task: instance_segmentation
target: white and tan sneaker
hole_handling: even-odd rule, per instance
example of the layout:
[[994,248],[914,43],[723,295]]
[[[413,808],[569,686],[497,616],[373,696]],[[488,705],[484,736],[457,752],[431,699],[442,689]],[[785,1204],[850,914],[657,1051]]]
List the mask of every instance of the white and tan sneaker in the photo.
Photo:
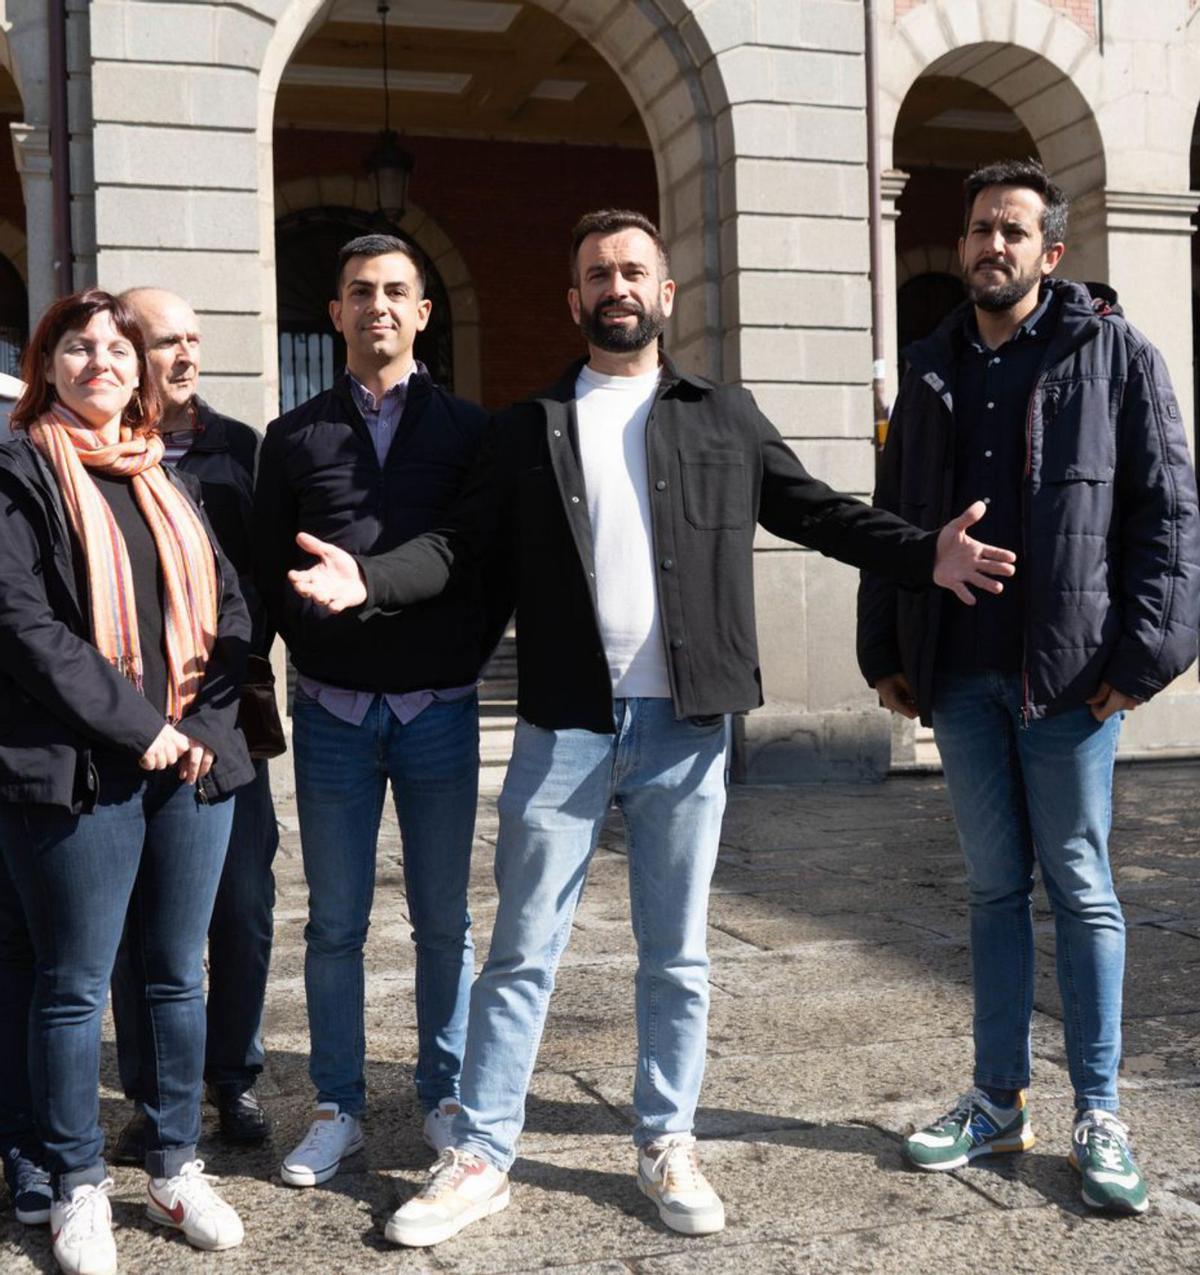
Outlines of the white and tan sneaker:
[[392,1214],[385,1227],[385,1238],[394,1243],[411,1247],[426,1247],[442,1242],[470,1224],[503,1210],[510,1202],[508,1176],[478,1156],[455,1148],[447,1148],[441,1153],[421,1191]]
[[452,1097],[447,1097],[440,1100],[438,1104],[425,1115],[422,1131],[424,1142],[439,1155],[450,1145],[453,1118],[460,1113],[462,1108],[458,1100]]
[[169,1178],[152,1178],[148,1180],[146,1214],[151,1221],[178,1229],[193,1247],[207,1251],[219,1251],[239,1246],[244,1240],[244,1229],[239,1214],[212,1189],[217,1178],[203,1173],[204,1161],[197,1159],[183,1165],[179,1173]]
[[327,1181],[339,1171],[343,1160],[362,1150],[365,1144],[360,1122],[357,1118],[342,1112],[336,1103],[319,1103],[313,1120],[304,1138],[282,1162],[280,1173],[284,1183],[298,1187],[312,1187]]
[[656,1204],[661,1220],[674,1231],[689,1235],[703,1235],[721,1231],[725,1224],[724,1205],[699,1168],[695,1137],[689,1134],[671,1134],[640,1148],[638,1155],[638,1185],[642,1192]]
[[112,1215],[108,1195],[114,1184],[110,1177],[97,1185],[83,1185],[75,1187],[64,1201],[56,1199],[51,1203],[49,1223],[54,1256],[61,1270],[68,1275],[115,1275],[117,1268],[116,1249],[111,1227]]

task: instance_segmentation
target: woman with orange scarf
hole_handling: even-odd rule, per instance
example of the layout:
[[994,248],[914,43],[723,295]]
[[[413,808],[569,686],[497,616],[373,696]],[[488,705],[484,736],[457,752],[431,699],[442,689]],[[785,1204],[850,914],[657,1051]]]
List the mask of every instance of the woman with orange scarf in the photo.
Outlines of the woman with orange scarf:
[[115,954],[124,926],[147,1004],[145,1057],[154,1060],[145,1102],[149,1130],[146,1213],[204,1250],[233,1247],[244,1238],[238,1214],[217,1194],[196,1155],[204,1057],[203,950],[233,813],[227,796],[255,773],[236,723],[238,691],[251,626],[233,577],[184,481],[163,466],[157,405],[138,324],[119,299],[94,288],[60,300],[42,318],[23,357],[24,394],[11,414],[14,439],[0,449],[0,853],[17,892],[36,958],[28,1027],[32,1108],[51,1177],[50,1227],[58,1266],[77,1275],[104,1275],[117,1269],[98,1103],[101,1020]]

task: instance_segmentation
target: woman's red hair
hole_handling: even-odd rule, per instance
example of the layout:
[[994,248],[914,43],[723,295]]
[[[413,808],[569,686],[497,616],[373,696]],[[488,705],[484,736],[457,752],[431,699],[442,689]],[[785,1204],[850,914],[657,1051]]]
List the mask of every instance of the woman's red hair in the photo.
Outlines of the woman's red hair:
[[133,345],[138,362],[139,387],[122,415],[122,422],[139,432],[156,427],[161,414],[160,398],[149,373],[143,335],[131,309],[118,297],[97,288],[88,288],[57,300],[44,313],[28,343],[22,359],[21,372],[26,388],[11,412],[10,427],[15,430],[26,429],[51,408],[56,399],[54,385],[46,378],[46,368],[63,334],[84,329],[95,315],[111,313],[114,328]]

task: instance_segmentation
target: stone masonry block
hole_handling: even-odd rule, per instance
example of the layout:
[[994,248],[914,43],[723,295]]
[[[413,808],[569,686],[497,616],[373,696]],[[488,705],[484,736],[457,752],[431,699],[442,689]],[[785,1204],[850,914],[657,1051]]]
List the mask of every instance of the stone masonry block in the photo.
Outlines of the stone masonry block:
[[179,68],[131,67],[127,64],[101,63],[94,69],[96,113],[98,119],[135,123],[152,120],[161,125],[199,124],[207,128],[254,128],[257,122],[258,90],[256,77],[248,72],[217,67]]
[[823,439],[805,438],[789,440],[789,444],[807,470],[837,490],[868,499],[874,485],[874,453],[870,438],[854,439]]
[[659,39],[658,33],[646,14],[640,8],[631,5],[617,11],[603,32],[603,40],[606,48],[621,51],[620,66],[626,67],[641,54],[648,43]]
[[[650,137],[661,144],[663,140],[675,137],[683,129],[690,133],[695,133],[696,104],[691,87],[686,81],[679,80],[652,104],[645,113],[644,120]],[[670,158],[668,162],[668,175],[671,180],[683,175],[674,165],[680,162],[683,156],[674,156],[675,148],[673,144],[666,148],[666,155]]]
[[795,327],[851,328],[860,330],[870,324],[870,298],[866,282],[862,277],[838,274],[771,271],[763,272],[744,271],[724,278],[723,289],[737,289],[737,313],[742,323],[766,326],[772,324]]
[[876,698],[863,681],[855,659],[855,637],[858,572],[844,564],[813,555],[806,562],[805,652],[808,663],[809,707],[814,711],[875,706]]
[[[99,269],[105,287],[115,291],[146,283],[149,279],[186,297],[197,311],[215,310],[240,313],[258,313],[261,297],[256,253],[150,250],[139,248],[104,249],[100,254]],[[261,342],[257,336],[248,348],[261,349]]]
[[612,16],[622,5],[622,0],[567,0],[558,11],[560,18],[569,25],[580,31],[585,37],[590,37],[603,28]]
[[737,192],[736,207],[743,212],[806,214],[821,216],[866,218],[868,203],[866,166],[809,162],[805,160],[738,159],[730,167]]
[[680,30],[699,64],[708,57],[741,44],[752,43],[756,38],[756,0],[708,0],[695,6],[692,16],[680,24]]
[[[255,362],[254,350],[260,348],[262,343],[258,338],[259,317],[221,312],[198,312],[201,337],[201,356],[202,382],[207,380],[207,372],[247,372]],[[208,395],[207,385],[202,384],[201,394]],[[213,403],[218,410],[227,410],[218,402]]]
[[857,55],[800,51],[774,51],[772,55],[774,66],[773,80],[776,99],[788,102],[841,107],[865,108],[865,78],[862,58]]
[[864,20],[862,6],[854,0],[804,0],[800,3],[775,0],[759,6],[758,38],[766,45],[835,50],[854,53],[862,52],[864,40]]
[[254,135],[249,132],[142,127],[127,125],[108,124],[97,127],[93,136],[97,181],[185,188],[221,187],[254,191],[257,187],[257,155]]
[[125,28],[125,58],[131,61],[205,64],[216,60],[214,6],[186,5],[159,3],[140,3],[135,5],[125,4],[120,6]]
[[980,7],[976,4],[944,6],[941,11],[945,23],[952,34],[952,42],[957,48],[981,42],[985,37],[981,23]]
[[127,55],[125,37],[125,4],[109,2],[109,0],[94,0],[89,9],[91,52],[95,59],[124,59]]
[[741,350],[740,375],[742,380],[817,380],[830,383],[860,384],[869,375],[871,351],[869,334],[865,332],[833,332],[809,329],[744,328],[739,333]]
[[705,70],[709,79],[720,79],[725,97],[729,103],[774,101],[778,99],[775,85],[776,57],[773,49],[753,44],[744,44],[722,51]]
[[802,270],[866,273],[869,262],[866,222],[853,219],[743,215],[728,223],[722,233],[733,237],[727,245],[736,255],[726,257],[726,261],[743,269]]
[[232,6],[223,5],[218,9],[215,36],[217,62],[227,66],[236,66],[256,69],[261,65],[265,49],[273,30],[273,24],[262,17],[244,12]]
[[808,699],[808,662],[797,648],[797,637],[803,630],[806,579],[804,554],[797,552],[755,554],[754,583],[760,665],[763,671],[765,694],[802,707]]
[[872,431],[872,403],[870,390],[865,383],[846,385],[786,382],[747,382],[746,387],[751,390],[760,408],[785,438],[802,438],[812,436],[869,439]]
[[671,47],[663,40],[651,41],[628,67],[628,78],[637,85],[640,98],[644,102],[652,101],[679,77],[679,67]]
[[[262,431],[268,423],[263,405],[263,391],[258,377],[251,375],[225,375],[215,371],[203,374],[203,395],[223,413]],[[251,324],[245,326],[246,343],[257,349],[261,345]],[[269,415],[274,416],[277,411],[271,411]]]

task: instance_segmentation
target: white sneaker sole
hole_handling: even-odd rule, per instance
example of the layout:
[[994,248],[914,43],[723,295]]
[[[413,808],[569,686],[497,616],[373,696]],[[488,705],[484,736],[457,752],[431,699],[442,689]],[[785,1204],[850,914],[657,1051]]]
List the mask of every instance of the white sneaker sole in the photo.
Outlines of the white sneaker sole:
[[723,1204],[703,1211],[687,1211],[673,1209],[662,1200],[654,1186],[646,1181],[639,1172],[637,1181],[640,1191],[655,1204],[660,1218],[667,1227],[678,1233],[695,1236],[718,1233],[725,1228],[725,1214]]
[[360,1134],[343,1152],[340,1158],[330,1165],[314,1169],[307,1166],[290,1166],[285,1162],[281,1165],[280,1174],[282,1181],[289,1186],[298,1187],[312,1187],[323,1183],[336,1176],[345,1160],[361,1152],[365,1146],[365,1138]]
[[395,1213],[389,1219],[384,1232],[385,1238],[391,1242],[406,1247],[428,1247],[440,1243],[456,1234],[467,1226],[501,1211],[510,1204],[510,1189],[507,1182],[500,1193],[478,1203],[454,1217],[437,1225],[418,1223],[410,1224]]
[[222,1251],[240,1246],[244,1241],[244,1232],[235,1238],[226,1240],[210,1240],[187,1233],[182,1223],[176,1222],[172,1216],[164,1210],[153,1200],[149,1200],[145,1207],[145,1214],[150,1221],[179,1231],[190,1245],[198,1250],[211,1252]]

